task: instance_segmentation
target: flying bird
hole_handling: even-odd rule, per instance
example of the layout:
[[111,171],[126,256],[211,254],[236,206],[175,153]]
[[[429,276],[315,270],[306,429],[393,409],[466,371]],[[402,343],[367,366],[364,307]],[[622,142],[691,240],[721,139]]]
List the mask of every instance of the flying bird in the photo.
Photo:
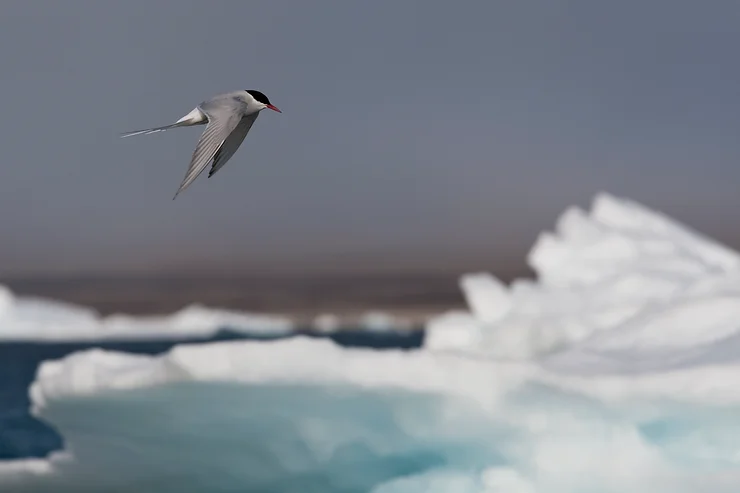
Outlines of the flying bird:
[[206,125],[194,151],[185,176],[173,198],[173,200],[194,181],[207,166],[212,162],[208,177],[213,176],[235,153],[245,138],[261,111],[267,108],[282,113],[277,107],[273,105],[265,94],[257,90],[239,90],[217,95],[199,104],[189,113],[170,125],[128,132],[120,136],[125,137],[161,132],[173,128],[200,125]]

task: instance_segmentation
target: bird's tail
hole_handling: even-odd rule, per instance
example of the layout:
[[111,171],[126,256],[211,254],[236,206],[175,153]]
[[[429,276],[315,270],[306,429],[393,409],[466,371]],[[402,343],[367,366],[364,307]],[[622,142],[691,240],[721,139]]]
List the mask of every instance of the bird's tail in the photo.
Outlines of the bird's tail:
[[164,131],[173,128],[185,126],[190,126],[204,124],[207,122],[207,118],[203,112],[197,107],[177,121],[175,123],[159,127],[132,131],[121,134],[122,138],[138,135],[145,135]]
[[146,135],[150,134],[164,131],[172,128],[189,125],[189,123],[184,122],[176,123],[164,126],[146,129],[132,131],[121,134],[121,138],[123,138],[138,135]]

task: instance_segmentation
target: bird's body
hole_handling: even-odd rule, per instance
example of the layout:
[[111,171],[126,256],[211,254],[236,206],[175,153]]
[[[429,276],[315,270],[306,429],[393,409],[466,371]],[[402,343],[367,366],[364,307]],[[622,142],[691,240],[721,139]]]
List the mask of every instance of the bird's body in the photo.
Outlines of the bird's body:
[[209,177],[221,169],[234,154],[241,144],[261,111],[266,108],[279,112],[281,111],[271,104],[267,96],[257,90],[239,90],[217,95],[199,104],[189,113],[170,125],[128,132],[121,136],[126,137],[160,132],[173,128],[200,125],[207,125],[193,153],[187,172],[173,199],[193,182],[212,161]]

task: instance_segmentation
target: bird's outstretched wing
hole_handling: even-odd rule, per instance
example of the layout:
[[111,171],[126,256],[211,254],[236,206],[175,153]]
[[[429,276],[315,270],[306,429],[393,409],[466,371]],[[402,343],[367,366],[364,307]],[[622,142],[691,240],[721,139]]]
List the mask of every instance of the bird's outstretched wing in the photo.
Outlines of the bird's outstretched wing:
[[209,178],[214,175],[217,171],[223,167],[234,154],[240,146],[260,113],[253,113],[245,116],[241,119],[236,127],[226,139],[216,153],[214,157],[212,165],[208,175]]
[[173,200],[194,181],[207,166],[214,157],[221,146],[240,122],[242,113],[235,107],[228,105],[210,105],[201,109],[208,119],[208,123],[195,148],[187,172],[176,193]]

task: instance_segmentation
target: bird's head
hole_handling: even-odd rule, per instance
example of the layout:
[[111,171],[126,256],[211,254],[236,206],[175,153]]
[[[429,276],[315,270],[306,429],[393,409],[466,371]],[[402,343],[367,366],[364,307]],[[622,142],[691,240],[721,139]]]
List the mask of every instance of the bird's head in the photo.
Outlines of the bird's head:
[[268,108],[279,113],[283,113],[276,106],[272,105],[268,97],[263,93],[257,90],[245,90],[255,101],[260,107],[259,108],[260,110]]

